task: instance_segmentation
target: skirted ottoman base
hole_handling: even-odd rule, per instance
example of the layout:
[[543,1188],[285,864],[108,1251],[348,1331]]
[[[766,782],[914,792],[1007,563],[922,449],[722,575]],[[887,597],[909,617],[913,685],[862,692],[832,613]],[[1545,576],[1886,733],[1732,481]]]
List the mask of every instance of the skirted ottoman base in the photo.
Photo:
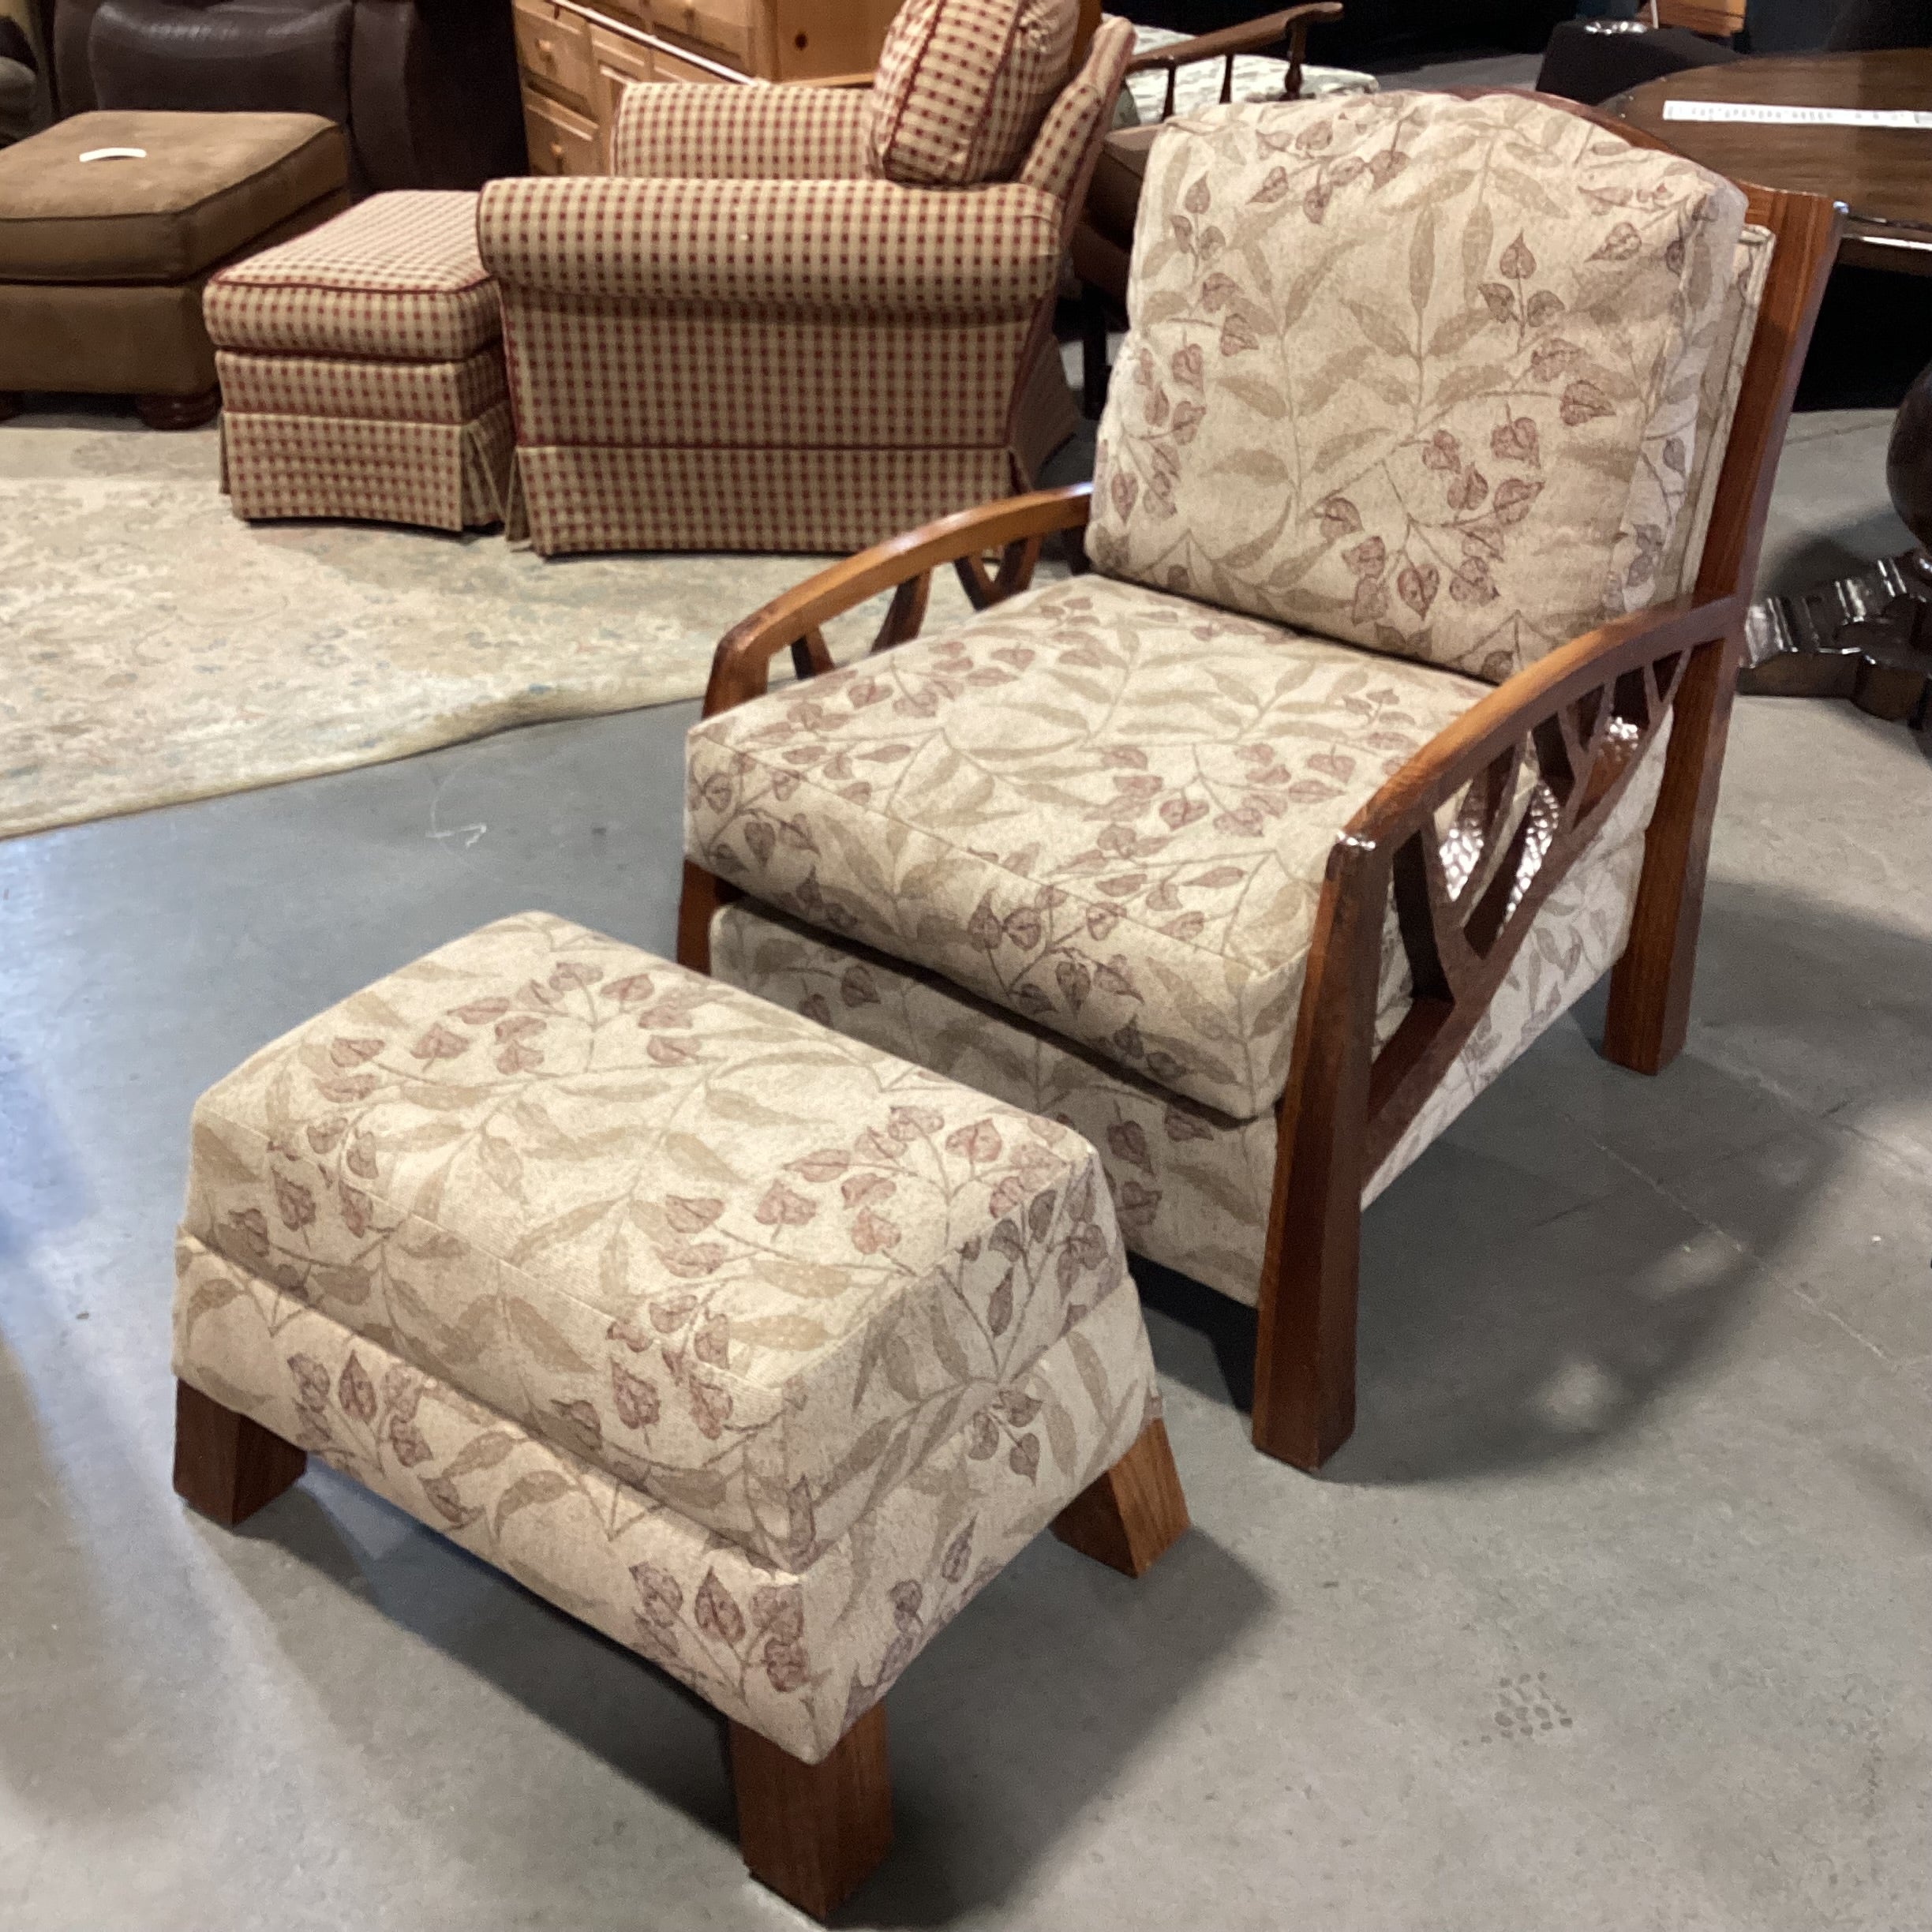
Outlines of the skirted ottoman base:
[[456,531],[504,521],[515,439],[504,371],[496,292],[475,250],[474,193],[422,191],[377,195],[290,246],[268,250],[210,284],[206,308],[224,396],[223,481],[236,515],[248,519],[313,517],[397,522]]
[[297,1481],[312,1453],[679,1678],[730,1720],[742,1848],[752,1873],[808,1911],[829,1912],[885,1854],[891,1829],[882,1698],[924,1646],[1040,1529],[1136,1575],[1186,1527],[1137,1301],[1094,1151],[1075,1136],[728,988],[545,915],[524,915],[441,949],[264,1050],[199,1103],[175,1306],[176,1489],[217,1522],[234,1524]]

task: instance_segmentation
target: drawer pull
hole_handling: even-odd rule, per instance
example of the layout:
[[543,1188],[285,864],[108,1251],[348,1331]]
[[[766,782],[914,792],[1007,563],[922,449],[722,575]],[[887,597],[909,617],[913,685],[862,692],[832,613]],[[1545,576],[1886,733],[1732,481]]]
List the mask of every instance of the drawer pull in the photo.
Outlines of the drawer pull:
[[553,139],[549,144],[552,158],[560,164],[564,157],[564,151],[562,143]]
[[554,58],[554,43],[549,39],[540,37],[536,39],[535,45],[539,54],[547,59]]

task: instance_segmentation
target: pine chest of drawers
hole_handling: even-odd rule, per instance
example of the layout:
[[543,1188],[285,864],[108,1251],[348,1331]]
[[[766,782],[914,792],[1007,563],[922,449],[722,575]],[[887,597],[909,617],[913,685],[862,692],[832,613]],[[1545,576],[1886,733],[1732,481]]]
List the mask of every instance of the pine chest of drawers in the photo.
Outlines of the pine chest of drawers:
[[531,170],[546,174],[598,174],[608,167],[608,143],[619,97],[627,84],[654,82],[820,81],[871,71],[899,0],[512,0]]

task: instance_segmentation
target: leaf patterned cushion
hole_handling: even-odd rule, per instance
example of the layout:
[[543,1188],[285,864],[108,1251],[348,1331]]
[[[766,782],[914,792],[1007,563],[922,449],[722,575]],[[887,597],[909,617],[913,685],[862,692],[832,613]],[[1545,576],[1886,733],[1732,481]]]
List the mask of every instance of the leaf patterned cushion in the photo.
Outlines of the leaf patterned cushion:
[[1010,599],[946,635],[912,643],[702,722],[687,739],[686,852],[696,863],[806,922],[930,970],[1174,1091],[1246,1120],[1270,1108],[1284,1087],[1305,960],[1328,852],[1346,821],[1408,758],[1488,692],[1484,685],[1429,665],[1361,652],[1128,583],[1088,575]]
[[209,1396],[301,1447],[678,1678],[715,1707],[808,1762],[818,1762],[938,1633],[1072,1498],[1119,1458],[1160,1407],[1144,1330],[1132,1282],[1123,1283],[896,1484],[886,1482],[863,1516],[800,1570],[773,1564],[466,1394],[462,1389],[185,1237],[178,1243],[174,1359],[177,1373]]
[[[1180,1097],[923,972],[785,919],[751,899],[723,907],[712,923],[712,971],[723,979],[1081,1133],[1099,1151],[1122,1230],[1131,1249],[1251,1306],[1258,1298],[1274,1181],[1278,1125],[1271,1112],[1242,1121]],[[1364,1188],[1365,1207],[1615,963],[1627,942],[1643,856],[1645,831],[1661,782],[1668,727],[1653,744],[1596,840],[1548,898],[1477,1029],[1406,1132]],[[1384,982],[1376,1020],[1377,1040],[1385,1043],[1410,1009],[1413,991],[1405,960]]]
[[1007,178],[1019,167],[1055,97],[1067,80],[1078,21],[1078,0],[907,0],[889,29],[877,65],[871,95],[871,155],[873,173],[908,186],[960,187]]
[[[884,1488],[964,1428],[989,1428],[985,1406],[1125,1278],[1121,1248],[1092,1150],[1074,1135],[563,919],[534,913],[490,926],[406,968],[267,1047],[199,1101],[184,1236],[545,1438],[765,1558],[799,1568],[846,1531]],[[377,1417],[380,1390],[353,1377],[342,1399],[364,1423]],[[422,1452],[405,1417],[391,1425],[388,1446],[405,1467]]]
[[1657,567],[1657,597],[1668,598],[1694,590],[1715,507],[1718,485],[1776,242],[1770,230],[1748,225],[1742,234],[1735,256],[1731,290],[1715,330],[1698,395],[1694,448],[1681,508]]
[[1634,147],[1593,122],[1526,97],[1395,94],[1225,110],[1173,125],[1153,146],[1131,272],[1132,330],[1113,384],[1099,439],[1088,554],[1102,571],[1496,682],[1616,612],[1646,601],[1687,489],[1702,376],[1731,283],[1746,199],[1737,186],[1677,155]]

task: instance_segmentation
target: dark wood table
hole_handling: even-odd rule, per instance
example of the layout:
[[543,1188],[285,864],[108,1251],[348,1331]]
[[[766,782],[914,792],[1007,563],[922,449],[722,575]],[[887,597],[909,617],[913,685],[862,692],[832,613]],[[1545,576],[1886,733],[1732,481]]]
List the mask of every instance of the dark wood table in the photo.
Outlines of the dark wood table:
[[[1932,111],[1932,48],[1879,51],[1755,58],[1679,72],[1646,84],[1606,103],[1607,110],[1719,173],[1772,187],[1829,195],[1846,204],[1849,217],[1839,258],[1841,264],[1932,276],[1932,129],[1664,120],[1664,103],[1673,100]],[[1932,726],[1932,366],[1915,381],[1895,425],[1886,470],[1894,506],[1923,548],[1795,597],[1765,599],[1753,607],[1747,627],[1747,661],[1738,687],[1747,693],[1846,697],[1876,716]]]
[[1667,121],[1662,116],[1665,102],[1679,100],[1834,108],[1932,110],[1932,48],[1900,50],[1754,58],[1677,73],[1646,84],[1608,103],[1607,110],[1663,139],[1678,151],[1724,174],[1777,188],[1829,196],[1846,204],[1849,217],[1839,260],[1847,264],[1932,275],[1932,129]]

